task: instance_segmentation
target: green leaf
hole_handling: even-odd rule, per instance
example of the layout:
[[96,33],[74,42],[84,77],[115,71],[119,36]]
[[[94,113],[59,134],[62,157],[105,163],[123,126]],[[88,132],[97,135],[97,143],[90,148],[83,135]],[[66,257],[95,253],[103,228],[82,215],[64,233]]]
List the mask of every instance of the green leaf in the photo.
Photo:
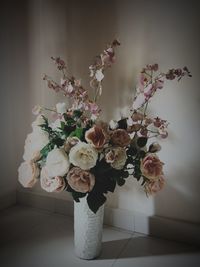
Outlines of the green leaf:
[[74,117],[80,118],[83,113],[82,111],[78,110],[74,110],[73,113]]
[[135,146],[131,145],[129,149],[127,150],[127,154],[131,156],[135,156],[137,153],[137,148]]
[[90,209],[95,213],[96,213],[101,206],[105,203],[106,199],[106,198],[103,194],[103,193],[97,191],[99,190],[93,190],[88,194],[87,198],[87,202]]
[[62,120],[61,122],[61,129],[64,130],[65,126],[65,124]]
[[119,179],[118,178],[117,183],[119,186],[123,186],[125,184],[125,180],[123,179]]
[[125,118],[118,121],[118,128],[123,129],[127,129],[127,119]]
[[124,171],[122,175],[123,178],[128,178],[129,176],[129,172],[128,171]]
[[80,139],[81,139],[83,133],[83,129],[81,128],[76,128],[76,130],[74,130],[74,131],[70,133],[70,137],[74,137],[74,136]]
[[40,152],[43,158],[46,158],[49,152],[53,149],[54,145],[50,142],[45,146],[44,146]]
[[147,144],[147,140],[149,140],[145,137],[139,137],[137,140],[137,144],[139,147],[143,147]]
[[140,150],[138,154],[140,158],[144,158],[146,154],[146,152],[142,150]]
[[86,196],[86,193],[83,193],[74,191],[72,192],[71,193],[73,198],[76,202],[80,202],[79,198],[82,198]]

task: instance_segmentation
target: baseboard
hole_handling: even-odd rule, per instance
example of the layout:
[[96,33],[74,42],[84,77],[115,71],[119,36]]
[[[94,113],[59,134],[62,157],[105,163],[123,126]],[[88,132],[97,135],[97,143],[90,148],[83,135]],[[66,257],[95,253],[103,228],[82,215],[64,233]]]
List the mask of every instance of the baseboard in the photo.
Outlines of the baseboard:
[[12,206],[16,204],[16,191],[13,191],[9,192],[1,196],[0,197],[0,210],[2,210],[11,206]]
[[[144,214],[137,212],[132,212],[127,210],[119,209],[114,209],[109,207],[105,207],[104,224],[108,225],[133,232],[136,232],[167,239],[172,240],[194,244],[200,245],[200,225],[166,218],[157,216],[148,216]],[[57,213],[69,216],[73,216],[73,202],[61,199],[58,199],[42,195],[38,193],[28,192],[23,192],[17,191],[17,203],[20,204],[46,210],[53,213]]]

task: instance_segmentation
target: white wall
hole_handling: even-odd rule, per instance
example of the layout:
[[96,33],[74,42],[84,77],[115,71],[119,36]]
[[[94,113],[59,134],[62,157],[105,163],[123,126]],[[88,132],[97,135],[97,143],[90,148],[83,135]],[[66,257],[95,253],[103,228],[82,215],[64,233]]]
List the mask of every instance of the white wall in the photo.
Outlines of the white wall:
[[[198,37],[199,27],[198,1],[152,1],[113,1],[49,1],[30,1],[27,24],[29,37],[27,42],[21,42],[23,46],[26,44],[28,60],[29,60],[28,69],[21,69],[21,75],[29,71],[29,80],[20,80],[21,96],[14,102],[16,106],[20,107],[21,113],[17,113],[18,119],[14,126],[9,121],[9,127],[15,127],[19,136],[18,149],[14,156],[14,160],[6,158],[4,162],[10,162],[12,167],[12,183],[16,177],[15,161],[19,162],[22,156],[22,142],[30,126],[30,110],[37,103],[42,105],[51,106],[63,98],[48,90],[41,79],[44,72],[59,78],[58,74],[50,60],[50,56],[63,56],[66,60],[71,71],[76,76],[82,78],[84,85],[88,87],[88,67],[91,63],[94,56],[103,50],[106,44],[117,36],[122,43],[117,52],[117,62],[108,72],[104,82],[104,89],[102,98],[100,102],[103,109],[103,118],[107,120],[116,116],[117,108],[130,104],[130,99],[139,71],[145,64],[157,62],[164,71],[171,67],[187,66],[193,74],[193,79],[185,79],[180,82],[170,82],[166,83],[165,89],[156,96],[152,103],[150,110],[153,114],[158,115],[170,121],[170,135],[168,140],[160,141],[163,149],[160,153],[160,157],[165,163],[165,171],[167,183],[166,188],[155,197],[147,199],[137,182],[130,179],[124,187],[117,190],[115,194],[109,196],[108,206],[142,212],[148,215],[158,215],[193,222],[200,222],[200,215],[198,211],[200,207],[200,197],[198,189],[200,184],[198,151],[200,150],[200,144],[198,140],[199,126],[199,106],[198,73],[200,65],[199,49],[200,41]],[[59,195],[52,194],[53,197],[70,199],[66,192]],[[37,187],[33,191],[42,194],[46,194]],[[25,127],[18,129],[18,121]],[[23,114],[24,118],[23,125],[20,118]],[[9,172],[7,169],[3,171],[7,176]],[[20,68],[25,64],[20,62]],[[7,94],[12,94],[11,88]],[[15,66],[19,63],[15,61]],[[7,98],[5,103],[9,103]],[[18,190],[23,190],[20,186]],[[9,137],[6,133],[5,138]]]

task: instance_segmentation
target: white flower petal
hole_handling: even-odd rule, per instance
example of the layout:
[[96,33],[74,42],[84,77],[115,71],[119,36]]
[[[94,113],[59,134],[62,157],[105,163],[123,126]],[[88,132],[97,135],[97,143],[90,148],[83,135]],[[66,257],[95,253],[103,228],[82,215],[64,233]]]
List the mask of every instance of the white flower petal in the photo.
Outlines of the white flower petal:
[[98,82],[101,82],[103,79],[104,78],[104,74],[102,73],[102,69],[100,69],[96,71],[95,76]]
[[62,114],[65,113],[66,113],[67,106],[66,103],[57,103],[56,106],[56,110],[57,112]]
[[98,159],[98,154],[97,152],[91,145],[84,142],[79,142],[70,150],[69,157],[70,162],[75,166],[79,167],[84,170],[88,170],[92,168],[96,165],[97,157]]
[[54,148],[53,150],[49,152],[46,161],[46,168],[50,177],[61,176],[63,176],[68,172],[70,164],[68,158],[67,154],[65,153],[64,149]]

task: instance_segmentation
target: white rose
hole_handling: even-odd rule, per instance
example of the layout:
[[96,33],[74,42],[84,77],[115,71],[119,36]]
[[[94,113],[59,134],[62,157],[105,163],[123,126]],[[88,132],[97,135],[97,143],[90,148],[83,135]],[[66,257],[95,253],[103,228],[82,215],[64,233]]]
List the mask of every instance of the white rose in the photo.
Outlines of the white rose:
[[42,130],[43,129],[38,129],[38,130],[31,132],[33,133],[28,134],[26,139],[25,142],[23,159],[26,161],[30,161],[34,159],[36,155],[37,154],[39,153],[41,149],[49,143],[49,137],[48,133]]
[[87,170],[94,167],[96,165],[97,157],[98,159],[98,154],[97,152],[91,145],[84,142],[80,142],[71,148],[69,155],[69,159],[71,163],[75,166],[79,167],[84,170]]
[[27,187],[33,187],[37,181],[38,180],[39,172],[40,172],[39,168],[37,164],[33,162],[22,162],[18,169],[18,179],[22,186]]
[[62,114],[65,113],[66,113],[67,106],[66,103],[57,103],[56,106],[56,110],[57,112]]
[[40,180],[41,188],[46,191],[49,192],[59,192],[63,190],[65,186],[65,182],[63,178],[59,176],[58,176],[51,178],[49,177],[48,172],[46,168],[47,167],[43,167],[41,171]]
[[50,177],[61,176],[63,176],[68,172],[70,164],[68,158],[67,154],[65,153],[64,149],[54,148],[53,150],[48,153],[46,160],[46,168]]

